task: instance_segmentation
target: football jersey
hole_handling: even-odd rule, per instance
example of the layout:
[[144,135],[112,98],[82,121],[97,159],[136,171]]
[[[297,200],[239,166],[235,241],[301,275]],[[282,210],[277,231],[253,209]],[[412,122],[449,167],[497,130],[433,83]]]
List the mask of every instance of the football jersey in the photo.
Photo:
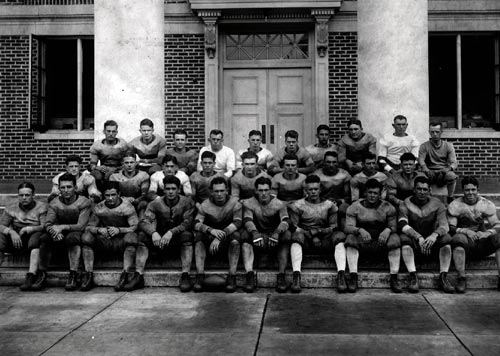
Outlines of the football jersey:
[[[373,176],[368,176],[362,171],[357,174],[352,178],[350,182],[351,188],[351,195],[352,201],[358,200],[360,198],[364,196],[366,182],[370,179],[375,179],[384,185],[388,177],[383,173],[377,171]],[[382,192],[382,198],[384,198],[386,194],[385,187]]]
[[346,218],[346,232],[348,231],[348,227],[353,227],[362,228],[369,232],[372,238],[373,239],[377,239],[380,234],[384,229],[389,228],[395,233],[397,229],[397,223],[396,210],[393,205],[388,202],[381,200],[379,205],[376,207],[368,207],[364,198],[352,203],[347,209]]
[[179,169],[183,171],[188,175],[190,175],[197,170],[198,152],[193,149],[185,148],[181,151],[179,151],[174,147],[166,149],[162,152],[163,157],[167,154],[177,158],[178,165]]
[[376,140],[371,134],[367,133],[363,133],[363,136],[358,140],[353,140],[347,133],[339,140],[338,145],[338,161],[343,162],[348,159],[354,162],[361,162],[365,153],[370,152],[376,155]]
[[330,199],[328,200],[345,199],[350,200],[350,186],[351,176],[346,170],[339,168],[337,173],[334,175],[326,175],[323,171],[323,169],[316,170],[313,174],[317,175],[320,179],[320,185],[321,187],[320,194],[322,200]]
[[324,154],[329,151],[337,152],[337,145],[332,143],[330,143],[327,148],[323,147],[320,147],[316,144],[310,145],[305,147],[305,150],[310,154],[312,159],[314,163],[317,168],[321,167],[324,159]]
[[255,227],[260,233],[270,233],[274,232],[280,223],[288,219],[287,204],[272,196],[268,204],[264,205],[259,202],[254,196],[252,198],[242,201],[243,207],[243,222],[248,231],[252,233],[252,229],[249,230],[248,226]]
[[304,197],[304,182],[306,177],[303,173],[298,173],[297,178],[292,180],[289,180],[284,177],[282,173],[277,173],[272,179],[272,186],[271,188],[279,200],[286,201],[286,202],[293,201],[300,199]]
[[[256,153],[258,158],[257,164],[259,168],[265,171],[267,168],[268,164],[272,161],[273,157],[272,153],[268,150],[265,148],[261,147],[259,152]],[[245,152],[250,151],[248,148],[247,149],[243,149],[239,151],[238,150],[238,154],[236,158],[236,168],[241,170],[242,166],[241,155]]]
[[448,221],[450,226],[455,226],[459,228],[466,228],[475,231],[484,231],[490,228],[495,228],[497,231],[500,230],[500,222],[496,214],[496,208],[494,203],[480,196],[477,202],[472,205],[467,204],[462,197],[457,198],[448,205]]
[[414,180],[419,175],[416,171],[409,177],[401,172],[396,172],[389,177],[385,182],[387,191],[387,197],[390,202],[397,206],[404,200],[412,195],[413,195],[414,185]]
[[290,217],[293,224],[305,230],[307,230],[330,227],[335,228],[337,227],[337,213],[338,209],[335,203],[328,200],[322,201],[319,203],[311,203],[305,197],[295,202],[290,205]]
[[158,159],[158,155],[162,148],[166,147],[166,142],[165,138],[157,135],[153,135],[153,140],[149,143],[145,143],[142,138],[142,136],[137,137],[133,139],[128,143],[130,150],[134,152],[140,159],[156,160]]
[[[96,185],[95,178],[87,171],[83,171],[79,176],[76,181],[76,191],[78,194],[82,194],[86,196],[101,196],[101,194],[98,190]],[[62,172],[55,176],[52,180],[53,185],[51,195],[60,195],[59,184],[59,178],[63,175],[68,173],[66,172]]]
[[91,208],[91,202],[88,198],[78,195],[76,200],[70,204],[66,204],[61,197],[56,198],[51,201],[48,208],[46,223],[48,225],[68,225],[70,231],[82,231],[87,224],[90,216]]
[[156,231],[162,235],[169,231],[171,231],[173,235],[192,229],[195,210],[193,199],[179,195],[178,200],[174,205],[170,206],[166,198],[156,199],[150,203],[148,205],[143,218],[140,224],[140,228],[149,235],[151,235]]
[[45,202],[35,201],[33,205],[30,209],[26,210],[22,209],[18,203],[6,207],[0,219],[0,226],[7,227],[11,227],[18,231],[25,227],[40,226],[44,226],[46,222],[46,217],[48,210],[48,206]]
[[[155,193],[159,195],[163,195],[164,186],[163,181],[165,175],[163,171],[159,171],[150,176],[150,182],[149,191]],[[185,172],[178,170],[175,175],[180,181],[181,185],[181,193],[185,195],[191,195],[192,193],[191,186],[189,178]]]
[[209,227],[222,230],[231,224],[233,224],[238,228],[240,228],[242,224],[242,205],[235,197],[229,197],[225,204],[221,206],[216,204],[210,199],[205,200],[200,206],[196,216],[195,221]]
[[122,158],[129,148],[125,140],[120,138],[116,138],[117,142],[113,145],[107,144],[105,140],[99,140],[94,142],[90,149],[91,162],[97,162],[98,159],[101,165],[105,166],[116,167],[120,167]]
[[398,219],[399,223],[406,223],[417,232],[425,238],[434,232],[441,236],[445,235],[449,230],[448,221],[446,215],[446,208],[440,200],[434,197],[430,197],[428,202],[421,206],[417,205],[415,197],[407,197],[399,207],[399,212]]
[[212,180],[216,177],[220,177],[227,178],[221,173],[213,172],[214,174],[209,177],[203,176],[202,171],[200,172],[196,171],[190,176],[190,180],[193,196],[197,204],[202,202],[210,197],[210,184]]
[[120,192],[123,197],[137,198],[141,196],[143,187],[147,192],[149,185],[149,181],[150,177],[146,172],[142,171],[136,171],[134,176],[130,177],[126,176],[122,171],[118,171],[120,172],[114,173],[110,176],[109,180],[118,182],[120,187]]
[[[298,149],[295,153],[298,159],[298,168],[304,168],[309,166],[314,163],[309,152],[302,147],[298,147]],[[280,148],[269,165],[269,170],[272,171],[272,167],[283,167],[284,160],[284,156],[288,154],[286,147]]]
[[122,200],[121,204],[113,208],[109,208],[103,201],[95,205],[92,209],[91,216],[89,220],[88,227],[108,227],[131,228],[131,231],[135,231],[139,221],[137,214],[132,204],[126,200]]
[[262,177],[271,178],[264,172],[259,170],[255,176],[251,178],[248,177],[243,174],[243,170],[238,171],[230,180],[231,184],[231,195],[241,200],[250,198],[254,195],[255,189],[255,182],[258,178]]

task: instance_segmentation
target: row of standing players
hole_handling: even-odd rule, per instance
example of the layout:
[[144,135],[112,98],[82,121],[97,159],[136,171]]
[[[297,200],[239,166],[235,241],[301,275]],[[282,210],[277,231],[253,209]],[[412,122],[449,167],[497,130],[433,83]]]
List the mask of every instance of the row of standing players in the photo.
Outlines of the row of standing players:
[[[221,149],[212,151],[214,141],[222,141],[221,132],[210,136],[211,145],[200,156],[202,170],[191,175],[192,192],[186,191],[182,176],[174,179],[181,171],[176,157],[166,154],[162,160],[163,169],[142,181],[132,179],[141,175],[134,154],[122,154],[123,169],[109,176],[111,183],[100,183],[106,201],[89,208],[75,203],[86,198],[75,195],[76,190],[84,191],[97,200],[99,195],[96,184],[85,184],[83,176],[91,183],[93,175],[74,173],[69,165],[78,166],[82,162],[67,160],[68,174],[57,177],[55,188],[60,197],[52,201],[40,231],[34,227],[24,226],[16,230],[16,212],[7,209],[0,223],[2,246],[12,242],[13,247],[18,247],[22,236],[39,235],[26,241],[33,261],[22,289],[38,289],[43,285],[51,247],[56,241],[64,241],[70,260],[70,273],[66,289],[76,289],[76,274],[81,252],[85,267],[82,290],[91,289],[93,282],[93,251],[124,250],[124,271],[116,288],[130,290],[144,286],[143,272],[149,249],[180,245],[182,266],[181,291],[191,290],[188,271],[191,265],[194,245],[197,272],[194,290],[203,290],[204,262],[207,247],[214,254],[223,246],[227,248],[230,267],[226,290],[235,291],[235,275],[241,247],[247,279],[244,290],[251,291],[256,282],[253,267],[253,250],[277,246],[279,266],[277,291],[287,291],[284,273],[289,253],[292,261],[293,274],[292,291],[300,292],[300,271],[303,247],[327,250],[333,246],[338,271],[337,284],[339,291],[355,291],[357,287],[357,262],[359,249],[380,247],[388,251],[391,276],[391,288],[396,292],[401,291],[397,277],[401,253],[410,275],[410,291],[418,291],[413,250],[428,254],[439,247],[441,287],[448,292],[454,291],[446,277],[451,259],[451,245],[459,277],[456,291],[465,292],[465,270],[458,265],[465,262],[465,253],[471,250],[481,254],[493,251],[497,245],[496,214],[491,214],[491,204],[485,204],[477,195],[477,180],[467,185],[476,186],[475,202],[467,201],[465,196],[461,205],[471,208],[478,204],[487,210],[463,227],[450,222],[455,237],[450,238],[446,210],[435,198],[429,197],[431,179],[419,177],[427,193],[419,195],[415,182],[415,157],[409,152],[402,156],[402,172],[395,173],[392,163],[387,175],[376,171],[376,156],[367,152],[362,153],[361,170],[352,180],[348,172],[338,167],[338,154],[333,150],[326,150],[321,167],[308,177],[297,171],[308,167],[307,159],[302,168],[298,146],[294,152],[287,143],[280,161],[273,169],[273,160],[266,168],[276,175],[270,180],[266,173],[258,168],[259,154],[250,149],[241,156],[243,168],[231,178],[232,193],[222,172],[216,172],[217,154]],[[27,192],[34,194],[34,187],[20,187],[20,209]],[[43,211],[33,200],[22,209],[36,205],[40,221]],[[346,260],[349,266],[350,276],[348,285],[344,275]],[[399,218],[393,205],[380,199],[385,193],[390,202],[399,208]],[[479,219],[487,218],[492,229],[486,229]],[[361,123],[349,123],[349,133],[355,129]],[[135,257],[136,272],[128,278]],[[421,175],[433,178],[444,174],[427,175],[424,168]],[[455,213],[464,213],[463,206],[458,206]],[[132,213],[128,216],[123,211],[127,205]],[[293,132],[285,138],[289,141],[297,133]],[[161,191],[165,194],[163,199],[156,199]],[[92,211],[89,223],[85,223],[85,215],[89,216]],[[463,215],[454,217],[463,224]],[[196,202],[183,195],[192,195]],[[137,215],[133,206],[138,209],[141,220]],[[430,125],[432,143],[432,128],[440,125]],[[79,178],[71,182],[70,176]],[[99,172],[110,173],[105,168]],[[347,209],[349,201],[355,202]],[[134,233],[139,226],[139,234]]]

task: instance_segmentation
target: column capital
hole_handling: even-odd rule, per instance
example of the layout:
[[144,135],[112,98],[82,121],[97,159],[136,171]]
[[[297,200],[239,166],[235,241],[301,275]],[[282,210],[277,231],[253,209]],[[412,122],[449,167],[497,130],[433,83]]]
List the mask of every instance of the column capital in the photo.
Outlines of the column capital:
[[221,11],[213,11],[203,10],[198,12],[198,15],[202,20],[204,22],[205,48],[208,58],[212,59],[215,58],[216,49],[217,45],[217,28],[216,24],[218,19],[221,15]]
[[311,9],[311,15],[315,18],[316,26],[315,24],[316,40],[316,46],[319,57],[325,57],[327,52],[328,46],[328,23],[331,17],[334,15],[335,11],[334,9]]

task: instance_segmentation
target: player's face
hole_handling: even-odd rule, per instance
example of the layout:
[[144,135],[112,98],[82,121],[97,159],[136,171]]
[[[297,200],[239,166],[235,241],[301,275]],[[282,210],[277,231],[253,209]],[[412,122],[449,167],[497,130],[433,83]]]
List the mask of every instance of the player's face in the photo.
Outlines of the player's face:
[[261,136],[255,135],[252,136],[251,135],[248,141],[249,143],[249,147],[251,151],[258,152],[260,148],[262,141],[262,140]]
[[478,187],[473,184],[468,184],[463,187],[464,196],[464,200],[466,203],[473,204],[477,202],[478,198]]
[[174,184],[167,184],[166,186],[165,184],[164,191],[165,195],[168,200],[175,200],[177,197],[179,193],[179,188]]
[[414,188],[414,192],[417,199],[417,200],[422,201],[426,201],[430,194],[430,188],[428,184],[426,183],[417,183]]
[[377,204],[380,199],[380,197],[381,193],[379,188],[370,188],[365,190],[365,198],[369,204]]
[[72,174],[70,175],[78,176],[80,171],[80,166],[79,162],[75,161],[75,162],[70,161],[67,165],[67,173]]
[[118,131],[118,130],[117,126],[106,126],[103,131],[105,136],[105,139],[108,140],[114,140],[117,135]]
[[438,141],[441,139],[442,131],[441,127],[439,126],[430,126],[429,130],[430,138],[433,141]]
[[176,148],[180,150],[184,149],[184,148],[186,144],[186,135],[182,134],[175,134],[174,137],[174,144]]
[[24,207],[28,206],[33,203],[34,199],[34,195],[33,191],[29,188],[22,188],[18,190],[18,200],[20,205]]
[[243,170],[245,175],[256,175],[257,165],[256,159],[252,158],[248,158],[243,161]]
[[331,173],[335,172],[338,168],[338,161],[337,157],[329,156],[324,157],[323,168],[326,172]]
[[214,184],[211,191],[214,202],[222,204],[225,203],[228,193],[226,185],[222,183],[218,184]]
[[353,124],[348,127],[348,135],[353,139],[358,139],[361,137],[362,133],[362,129],[359,125],[355,124]]
[[60,182],[59,183],[59,188],[61,195],[64,199],[68,200],[74,197],[76,193],[76,189],[75,186],[72,181],[62,181]]
[[140,130],[139,130],[143,139],[147,141],[149,141],[152,139],[154,130],[153,129],[153,128],[147,125],[142,125],[141,127],[140,125]]
[[271,192],[270,187],[268,184],[259,184],[257,185],[256,194],[257,198],[259,202],[263,204],[267,204],[270,200],[271,196]]
[[321,145],[326,145],[328,144],[329,136],[329,131],[327,130],[320,130],[318,134],[317,133],[318,143]]
[[204,158],[201,163],[203,171],[206,173],[212,173],[215,165],[215,162],[210,158]]
[[120,196],[116,189],[112,188],[114,189],[109,189],[104,191],[104,195],[105,203],[108,207],[115,207],[117,206],[119,202]]
[[398,119],[394,121],[393,125],[396,135],[398,135],[403,136],[405,133],[408,126],[407,121],[403,119]]
[[295,153],[298,147],[298,143],[296,139],[295,138],[287,137],[285,141],[285,145],[288,152],[291,153]]
[[401,164],[402,172],[409,175],[413,173],[415,169],[415,161],[411,160],[407,160],[409,161],[403,161]]
[[319,199],[320,191],[320,183],[307,183],[305,187],[306,194],[311,200],[315,200]]
[[133,157],[125,157],[123,160],[123,168],[126,172],[131,173],[135,171],[136,169],[137,162],[136,161]]
[[376,159],[368,159],[364,160],[364,168],[365,172],[370,173],[374,172],[376,169]]
[[163,167],[163,171],[165,176],[174,176],[177,172],[177,165],[174,164],[174,162],[170,161],[166,162],[165,162],[162,167]]
[[213,151],[219,151],[221,148],[222,150],[223,142],[223,136],[220,134],[216,135],[212,134],[210,137],[209,142],[211,143],[211,147]]
[[295,160],[285,160],[283,166],[284,172],[285,174],[290,175],[295,174],[297,171],[297,161]]

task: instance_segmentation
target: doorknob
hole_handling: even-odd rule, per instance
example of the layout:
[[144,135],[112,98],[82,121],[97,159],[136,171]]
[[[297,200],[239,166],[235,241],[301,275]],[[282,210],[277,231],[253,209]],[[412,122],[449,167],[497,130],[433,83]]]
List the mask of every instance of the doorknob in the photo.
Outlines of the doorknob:
[[274,130],[274,125],[270,125],[270,131],[271,129],[270,136],[270,143],[273,144],[274,144],[275,137]]
[[262,143],[265,144],[266,144],[266,125],[262,125],[261,127],[262,139]]

